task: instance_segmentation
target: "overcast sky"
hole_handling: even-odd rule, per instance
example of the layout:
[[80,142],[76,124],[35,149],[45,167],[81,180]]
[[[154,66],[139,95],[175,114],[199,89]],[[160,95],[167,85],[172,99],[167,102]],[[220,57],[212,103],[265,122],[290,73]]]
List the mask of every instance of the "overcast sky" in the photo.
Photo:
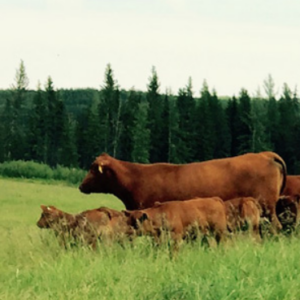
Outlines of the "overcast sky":
[[22,58],[30,81],[30,88],[35,89],[39,80],[43,84],[50,75],[56,88],[81,88],[90,87],[99,89],[103,82],[106,65],[110,63],[119,86],[125,89],[147,90],[152,65],[156,68],[161,85],[160,90],[163,94],[168,87],[175,94],[192,78],[194,93],[197,97],[205,79],[210,88],[215,88],[218,95],[238,95],[241,88],[246,88],[252,96],[260,86],[263,93],[262,83],[270,73],[274,79],[279,95],[285,81],[293,91],[300,82],[300,0],[294,0],[61,0],[0,0],[0,38],[1,42],[0,89],[9,88],[14,82],[15,74]]

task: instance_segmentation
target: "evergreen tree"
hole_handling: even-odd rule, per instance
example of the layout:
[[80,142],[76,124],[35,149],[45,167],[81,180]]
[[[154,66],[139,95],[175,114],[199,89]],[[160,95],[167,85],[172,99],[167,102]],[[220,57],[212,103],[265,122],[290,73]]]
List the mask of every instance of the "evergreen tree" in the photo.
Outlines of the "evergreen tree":
[[133,145],[132,156],[131,160],[134,162],[145,163],[149,163],[149,159],[150,157],[149,153],[150,141],[150,131],[148,128],[148,102],[141,102],[139,105],[138,112],[135,119],[133,131]]
[[212,120],[212,132],[213,154],[213,158],[222,158],[230,156],[231,138],[228,122],[225,111],[222,106],[218,98],[215,90],[214,89],[209,104],[210,113]]
[[62,134],[64,130],[65,109],[63,102],[59,98],[57,93],[54,89],[53,82],[50,75],[47,80],[45,91],[47,107],[47,118],[46,129],[47,151],[47,163],[52,167],[56,166],[59,162],[59,150],[63,142],[63,138]]
[[177,106],[177,99],[169,92],[167,92],[169,105],[169,122],[168,126],[169,130],[168,137],[168,160],[169,162],[178,164],[182,163],[181,156],[183,156],[178,153],[178,146],[180,142],[179,139],[179,116]]
[[120,121],[122,106],[119,97],[120,92],[114,78],[112,68],[108,63],[105,73],[105,82],[103,87],[100,93],[100,101],[98,106],[100,122],[101,122],[101,133],[103,137],[101,145],[99,145],[105,152],[109,153],[115,157],[117,154],[119,146],[119,142],[121,131],[121,125]]
[[213,135],[215,134],[212,129],[213,129],[213,123],[210,106],[211,99],[211,95],[206,81],[204,80],[203,85],[201,92],[201,96],[197,108],[197,118],[195,123],[196,125],[197,136],[196,137],[197,144],[196,151],[196,156],[195,160],[200,161],[204,161],[208,160],[213,159],[214,148],[214,142],[215,138]]
[[148,124],[150,132],[150,160],[152,163],[162,161],[162,157],[164,156],[163,152],[164,150],[162,146],[161,142],[163,138],[162,133],[162,128],[167,125],[163,121],[162,117],[163,109],[163,103],[161,95],[159,93],[159,85],[157,73],[155,68],[153,66],[152,70],[152,74],[148,81],[150,81],[147,88],[147,100],[149,104],[148,120]]
[[133,145],[133,130],[135,126],[135,119],[138,113],[140,103],[141,103],[142,95],[133,89],[132,88],[129,92],[128,98],[124,102],[124,103],[120,119],[122,125],[121,129],[120,142],[121,147],[120,159],[127,161],[130,161],[132,157]]
[[196,104],[193,96],[192,85],[192,81],[190,77],[187,86],[184,88],[179,90],[177,100],[176,102],[178,115],[178,134],[177,143],[176,147],[180,162],[185,163],[192,162],[195,156],[195,146],[195,110]]
[[251,105],[252,135],[252,139],[251,144],[252,152],[259,152],[268,150],[273,151],[270,140],[270,136],[267,131],[268,129],[268,101],[264,100],[258,90],[256,97],[252,101]]
[[15,84],[12,85],[11,96],[10,104],[8,104],[12,110],[11,119],[8,121],[10,125],[9,131],[10,135],[10,148],[8,151],[10,159],[18,160],[20,159],[24,159],[25,155],[25,127],[26,121],[23,108],[26,96],[28,86],[29,82],[25,69],[24,63],[21,59],[21,61],[19,69],[17,69],[15,77]]
[[234,156],[238,155],[238,148],[239,144],[238,139],[238,105],[236,97],[233,97],[233,98],[229,100],[227,105],[226,112],[229,128],[231,144],[230,147],[229,156]]
[[297,98],[295,95],[293,96],[291,91],[286,82],[283,87],[283,93],[279,101],[279,112],[280,116],[279,121],[279,140],[277,148],[278,154],[280,154],[285,161],[286,162],[289,173],[294,174],[296,170],[295,169],[297,158],[296,154],[298,146],[295,145],[295,140],[298,140],[296,134],[298,131],[295,126],[299,117],[299,103]]
[[253,151],[252,150],[252,132],[253,126],[251,116],[251,101],[247,91],[243,88],[240,93],[239,101],[238,106],[238,114],[237,123],[238,135],[237,137],[239,145],[238,146],[238,154],[242,154]]
[[44,96],[39,83],[38,84],[37,91],[34,96],[33,105],[29,119],[27,138],[27,159],[34,160],[34,161],[46,163],[47,159],[47,135],[46,137],[47,129],[47,108]]
[[163,96],[163,104],[162,119],[164,123],[164,126],[160,129],[162,130],[161,134],[162,138],[161,143],[161,153],[160,160],[163,162],[169,162],[169,148],[170,120],[170,112],[169,101],[169,97],[167,94]]

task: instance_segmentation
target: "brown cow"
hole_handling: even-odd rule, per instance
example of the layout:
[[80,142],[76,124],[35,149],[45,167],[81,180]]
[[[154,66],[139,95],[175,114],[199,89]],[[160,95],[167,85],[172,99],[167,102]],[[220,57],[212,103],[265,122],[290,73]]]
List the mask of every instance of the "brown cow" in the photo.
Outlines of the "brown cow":
[[295,195],[291,196],[281,196],[278,200],[276,206],[276,213],[278,218],[282,225],[284,231],[289,230],[294,230],[298,222],[299,218],[299,209],[300,195]]
[[218,197],[213,197],[211,198],[197,198],[184,201],[171,201],[163,203],[156,203],[153,207],[141,210],[127,211],[124,212],[128,219],[128,225],[130,225],[137,230],[138,235],[152,235],[159,244],[163,231],[170,232],[172,240],[174,240],[176,246],[178,246],[181,240],[186,238],[199,232],[206,238],[211,232],[215,237],[218,244],[226,231],[226,218],[224,202]]
[[299,195],[300,195],[300,175],[287,175],[286,178],[286,184],[284,189],[282,193],[282,195],[290,196]]
[[174,200],[184,200],[199,197],[208,197],[217,196],[224,200],[240,197],[252,197],[262,199],[260,203],[264,211],[264,215],[270,219],[275,227],[280,230],[281,226],[276,216],[275,205],[280,193],[284,187],[286,172],[286,167],[284,162],[276,153],[270,152],[257,153],[250,153],[234,157],[180,165],[166,163],[144,164],[132,163],[118,160],[106,154],[100,155],[92,164],[90,169],[79,188],[82,193],[111,193],[118,197],[125,205],[126,209],[131,210],[152,207],[155,201],[164,202]]
[[227,226],[230,232],[235,232],[241,230],[243,230],[250,228],[253,232],[256,239],[260,239],[260,218],[262,211],[260,206],[257,200],[252,197],[243,197],[231,199],[225,202],[226,213],[227,219]]
[[90,246],[95,250],[98,239],[120,239],[126,235],[130,235],[134,232],[126,225],[126,219],[122,213],[118,211],[104,207],[98,208],[99,209],[88,210],[78,214],[70,214],[62,211],[53,206],[49,206],[41,205],[42,213],[40,218],[37,223],[37,226],[41,228],[48,228],[53,229],[56,235],[60,237],[60,241],[66,248],[68,240],[73,241],[79,241]]

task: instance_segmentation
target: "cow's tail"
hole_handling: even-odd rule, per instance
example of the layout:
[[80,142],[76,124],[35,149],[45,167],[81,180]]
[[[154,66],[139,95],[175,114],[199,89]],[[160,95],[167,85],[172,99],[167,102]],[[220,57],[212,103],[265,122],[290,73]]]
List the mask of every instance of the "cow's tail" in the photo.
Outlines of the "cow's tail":
[[269,151],[265,151],[267,152],[261,152],[261,154],[262,154],[269,157],[273,159],[273,161],[281,166],[281,171],[283,178],[280,190],[280,195],[283,193],[286,183],[287,169],[286,164],[282,157],[277,154],[277,153]]

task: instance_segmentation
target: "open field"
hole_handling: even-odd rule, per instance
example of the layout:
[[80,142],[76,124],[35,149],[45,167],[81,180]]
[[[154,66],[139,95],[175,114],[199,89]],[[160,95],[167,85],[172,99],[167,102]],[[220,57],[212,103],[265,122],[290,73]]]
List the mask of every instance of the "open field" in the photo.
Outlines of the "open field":
[[101,206],[107,206],[117,209],[122,209],[123,205],[118,199],[107,195],[82,195],[76,187],[60,185],[50,185],[30,181],[0,179],[0,234],[1,238],[0,251],[1,270],[0,275],[0,300],[27,299],[110,299],[147,299],[151,300],[172,299],[289,299],[300,299],[300,237],[296,235],[289,237],[282,236],[264,241],[262,244],[254,243],[250,238],[242,237],[227,242],[218,248],[214,247],[208,250],[203,249],[199,244],[183,246],[176,258],[170,259],[167,246],[157,249],[153,249],[149,240],[145,238],[137,239],[133,245],[126,245],[124,250],[119,244],[102,246],[96,253],[86,249],[61,250],[51,232],[37,228],[36,223],[40,215],[40,204],[50,204],[72,213]]

